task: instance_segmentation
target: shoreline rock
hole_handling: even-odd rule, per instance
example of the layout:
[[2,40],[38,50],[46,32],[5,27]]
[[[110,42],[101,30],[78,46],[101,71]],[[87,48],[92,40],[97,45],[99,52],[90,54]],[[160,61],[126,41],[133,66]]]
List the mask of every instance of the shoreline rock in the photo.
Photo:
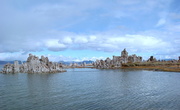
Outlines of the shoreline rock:
[[30,54],[29,53],[29,57],[28,57],[26,62],[22,64],[18,64],[20,63],[18,61],[14,61],[14,64],[9,64],[9,63],[5,65],[4,66],[2,69],[1,73],[54,73],[61,72],[65,72],[67,71],[63,69],[63,65],[60,63],[53,62],[49,61],[48,57],[41,56],[40,60],[37,56]]

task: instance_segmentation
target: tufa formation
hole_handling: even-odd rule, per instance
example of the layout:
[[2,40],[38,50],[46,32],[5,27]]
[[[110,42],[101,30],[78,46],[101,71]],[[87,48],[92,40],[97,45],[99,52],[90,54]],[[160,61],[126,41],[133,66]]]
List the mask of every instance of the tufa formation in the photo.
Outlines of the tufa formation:
[[14,64],[8,64],[4,65],[3,69],[2,69],[1,73],[52,73],[63,72],[67,71],[63,69],[63,65],[58,63],[49,61],[48,57],[41,56],[41,58],[40,60],[37,56],[30,54],[29,53],[29,57],[28,57],[26,62],[22,64],[18,64],[20,63],[18,61],[14,61]]
[[114,68],[118,68],[122,66],[122,64],[125,64],[129,62],[131,63],[138,62],[142,62],[142,58],[143,57],[139,56],[134,55],[136,54],[128,56],[128,53],[125,48],[121,53],[121,56],[113,56],[113,57],[112,61],[110,58],[108,58],[105,60],[95,60],[97,61],[93,63],[93,66],[96,68],[105,69]]

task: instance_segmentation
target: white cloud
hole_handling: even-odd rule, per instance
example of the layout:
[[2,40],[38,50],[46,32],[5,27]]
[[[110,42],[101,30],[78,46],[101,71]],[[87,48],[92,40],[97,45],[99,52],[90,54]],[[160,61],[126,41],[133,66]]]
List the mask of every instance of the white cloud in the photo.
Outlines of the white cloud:
[[45,44],[49,50],[54,51],[60,51],[64,49],[66,49],[66,45],[64,44],[59,43],[59,39],[50,39],[46,41]]
[[[78,50],[84,49],[88,49],[96,51],[115,52],[120,52],[122,49],[127,48],[130,52],[131,53],[153,53],[162,54],[177,53],[180,51],[179,48],[179,37],[173,35],[175,34],[160,32],[155,32],[131,34],[121,35],[123,34],[114,34],[110,31],[109,33],[99,32],[95,34],[91,35],[91,34],[84,35],[74,33],[68,34],[62,34],[62,32],[54,32],[54,34],[51,33],[50,35],[54,35],[50,38],[44,37],[45,38],[39,37],[35,38],[37,39],[31,38],[25,39],[21,44],[21,39],[16,39],[15,42],[12,41],[8,43],[11,45],[7,45],[7,41],[2,44],[1,45],[2,50],[1,48],[2,53],[9,52],[7,51],[14,52],[22,51],[25,52],[30,52],[39,50],[40,51],[44,49],[47,49],[51,51],[62,51],[66,49],[72,49],[70,50],[76,49],[80,49]],[[49,36],[49,34],[44,32],[44,36]],[[174,37],[172,37],[168,39],[168,36],[172,36]],[[59,37],[60,33],[63,36]],[[167,49],[168,48],[171,50],[167,51]],[[6,47],[2,46],[6,44]],[[174,51],[173,48],[177,48]]]
[[[98,36],[96,37],[100,39],[97,39],[97,42],[93,42],[93,44],[96,46],[91,48],[97,48],[98,50],[111,51],[119,51],[123,49],[124,48],[135,49],[137,50],[146,52],[147,50],[151,50],[151,51],[155,49],[159,49],[163,47],[169,47],[170,45],[169,43],[159,38],[158,38],[151,36],[140,35],[136,34],[138,35],[126,35],[122,36],[121,34],[119,37],[119,35],[111,37],[110,36],[106,36],[106,37],[102,39]],[[92,44],[86,44],[90,46]]]
[[80,44],[82,43],[83,44],[88,42],[87,36],[76,36],[74,40],[75,43]]
[[[163,56],[168,56],[166,55],[173,57],[171,58],[176,58],[180,49],[178,46],[179,44],[178,40],[174,40],[174,42],[172,45],[171,42],[167,42],[162,39],[156,38],[151,36],[135,35],[126,35],[122,37],[109,37],[100,41],[100,39],[98,39],[90,43],[86,43],[84,44],[83,42],[79,43],[78,41],[78,44],[83,44],[78,47],[79,49],[83,48],[81,47],[82,45],[84,49],[88,49],[101,51],[112,52],[112,56],[113,55],[113,52],[120,52],[123,48],[127,48],[128,52],[133,53],[137,53],[135,54],[142,53],[153,53],[153,55],[160,56],[163,58]],[[60,51],[64,49],[71,49],[71,47],[68,47],[63,44],[59,44],[58,39],[56,40],[48,40],[46,45],[49,50],[52,51]],[[63,56],[54,56],[52,55],[48,57],[53,61],[57,61],[62,60],[69,61],[71,60],[76,61],[85,60],[91,59],[89,60],[99,59],[103,59],[101,58],[90,58],[92,57],[84,58],[76,58],[70,57],[71,55],[69,57]],[[26,59],[28,54],[22,55],[22,53],[14,55],[15,54],[9,53],[2,53],[0,56],[1,56],[0,60],[11,60]],[[150,55],[146,56],[144,55],[143,57],[145,58],[149,56]],[[71,45],[76,45],[76,43],[72,43]],[[174,56],[172,56],[170,55],[174,54]],[[87,36],[86,36],[87,38],[89,37]],[[111,56],[109,56],[109,57],[113,57]],[[98,43],[101,42],[103,43]]]
[[94,41],[98,38],[94,35],[90,35],[89,40],[90,41]]
[[14,61],[15,60],[26,61],[26,60],[28,56],[28,54],[23,54],[23,52],[17,52],[13,53],[0,53],[0,60],[5,61]]
[[60,43],[68,44],[72,44],[73,42],[72,38],[67,36],[67,37],[60,39],[59,42]]
[[160,19],[156,25],[156,27],[158,27],[163,25],[167,22],[166,21],[163,17],[162,19]]

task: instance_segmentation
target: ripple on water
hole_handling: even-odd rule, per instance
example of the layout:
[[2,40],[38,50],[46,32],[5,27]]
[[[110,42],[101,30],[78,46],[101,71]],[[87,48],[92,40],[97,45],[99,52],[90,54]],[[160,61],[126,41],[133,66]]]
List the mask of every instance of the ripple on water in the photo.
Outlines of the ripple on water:
[[180,91],[180,73],[166,72],[159,72],[136,70],[107,70],[85,69],[69,69],[69,71],[65,73],[55,74],[20,74],[10,75],[0,74],[0,107],[2,110],[7,109],[30,109],[35,110],[64,109],[101,109],[105,110],[112,109],[110,110],[124,109],[128,110],[141,109],[157,109],[178,110],[180,107]]

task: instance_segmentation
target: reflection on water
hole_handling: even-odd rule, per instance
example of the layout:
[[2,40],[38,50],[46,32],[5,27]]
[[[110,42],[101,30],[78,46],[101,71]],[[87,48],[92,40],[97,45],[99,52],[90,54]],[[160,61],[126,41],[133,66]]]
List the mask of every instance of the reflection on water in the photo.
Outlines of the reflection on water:
[[139,109],[165,109],[178,110],[180,107],[179,101],[180,103],[180,72],[156,72],[152,71],[121,69],[113,70],[81,69],[68,69],[68,72],[55,74],[0,74],[0,107],[2,110],[7,109],[30,109],[37,110],[41,109],[45,110],[54,109],[124,109],[130,110]]

